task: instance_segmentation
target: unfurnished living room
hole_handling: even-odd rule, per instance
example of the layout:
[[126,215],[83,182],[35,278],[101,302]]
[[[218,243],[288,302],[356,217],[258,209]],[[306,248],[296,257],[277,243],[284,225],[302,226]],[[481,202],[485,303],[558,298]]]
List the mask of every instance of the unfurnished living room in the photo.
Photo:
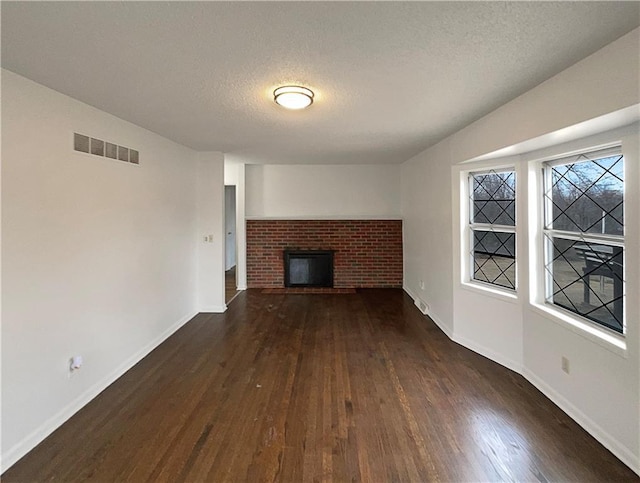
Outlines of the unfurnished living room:
[[3,481],[334,482],[639,481],[640,469],[640,2],[1,2],[1,477]]

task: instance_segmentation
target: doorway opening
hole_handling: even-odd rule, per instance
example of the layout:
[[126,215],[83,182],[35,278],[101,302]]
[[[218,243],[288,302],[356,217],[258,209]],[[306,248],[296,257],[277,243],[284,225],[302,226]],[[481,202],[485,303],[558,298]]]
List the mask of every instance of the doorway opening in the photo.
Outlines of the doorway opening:
[[236,232],[236,186],[232,185],[225,185],[225,303],[229,303],[238,293],[237,286],[236,267],[237,263]]

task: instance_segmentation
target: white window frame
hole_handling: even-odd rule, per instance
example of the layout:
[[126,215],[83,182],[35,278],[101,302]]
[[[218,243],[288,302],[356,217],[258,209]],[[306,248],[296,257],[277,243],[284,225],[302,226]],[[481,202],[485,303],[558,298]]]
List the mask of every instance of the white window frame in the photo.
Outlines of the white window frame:
[[[599,148],[583,149],[577,152],[539,162],[542,170],[541,184],[538,195],[541,199],[542,211],[540,219],[542,238],[542,250],[541,265],[538,269],[542,275],[543,293],[543,303],[552,310],[585,324],[592,326],[599,331],[604,331],[618,338],[625,338],[627,333],[626,312],[626,274],[625,225],[623,225],[623,235],[612,235],[559,230],[547,227],[547,220],[551,220],[553,216],[553,204],[550,196],[546,196],[552,185],[552,167],[580,162],[577,158],[583,154],[595,159],[618,155],[625,156],[621,145],[617,145]],[[579,241],[623,248],[623,268],[622,295],[623,299],[622,333],[556,304],[549,300],[553,298],[553,274],[545,269],[553,254],[553,238]],[[626,207],[627,200],[626,175],[626,161],[624,167],[624,186],[623,199]]]
[[[505,295],[510,298],[516,298],[518,291],[518,260],[519,252],[518,248],[519,238],[517,231],[518,219],[518,197],[520,193],[518,186],[518,169],[514,164],[500,165],[487,164],[476,169],[461,171],[461,183],[463,187],[461,191],[461,218],[463,233],[463,237],[461,245],[462,251],[462,284],[488,291],[498,295]],[[494,173],[512,172],[514,176],[516,197],[514,209],[515,221],[514,226],[473,222],[473,216],[474,210],[472,196],[473,176]],[[514,289],[500,285],[475,279],[474,274],[475,261],[474,256],[474,239],[473,234],[474,230],[481,231],[490,231],[498,233],[511,233],[515,235],[514,251],[515,255],[514,276],[515,274]]]

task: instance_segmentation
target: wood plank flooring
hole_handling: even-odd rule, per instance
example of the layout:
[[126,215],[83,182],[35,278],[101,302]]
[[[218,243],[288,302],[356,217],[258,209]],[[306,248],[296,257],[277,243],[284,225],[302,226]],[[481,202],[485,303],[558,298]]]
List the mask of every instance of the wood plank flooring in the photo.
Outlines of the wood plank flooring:
[[253,482],[354,481],[380,482],[391,481],[638,481],[638,477],[540,393],[522,377],[450,341],[434,324],[420,314],[401,290],[363,290],[351,295],[273,295],[253,289],[239,294],[224,315],[198,315],[3,475],[3,482],[64,481],[249,481]]

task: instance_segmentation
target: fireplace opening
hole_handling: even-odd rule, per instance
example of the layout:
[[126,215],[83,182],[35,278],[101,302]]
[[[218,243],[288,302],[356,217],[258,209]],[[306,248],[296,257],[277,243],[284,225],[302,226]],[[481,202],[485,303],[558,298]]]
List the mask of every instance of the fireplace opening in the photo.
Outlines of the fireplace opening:
[[284,250],[284,275],[285,287],[333,287],[333,266],[334,250]]

